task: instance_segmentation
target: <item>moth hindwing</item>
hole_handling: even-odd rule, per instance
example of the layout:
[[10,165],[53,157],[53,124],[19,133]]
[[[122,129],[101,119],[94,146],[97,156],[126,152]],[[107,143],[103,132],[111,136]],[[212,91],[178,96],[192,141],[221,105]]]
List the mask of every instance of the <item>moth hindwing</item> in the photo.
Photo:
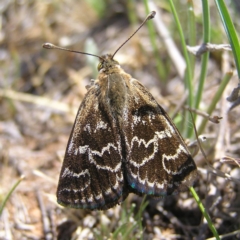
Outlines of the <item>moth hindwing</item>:
[[60,176],[57,192],[58,203],[70,207],[88,209],[107,209],[122,202],[131,191],[140,195],[145,194],[157,197],[173,194],[192,185],[197,173],[196,166],[181,136],[172,121],[146,88],[139,82],[124,71],[114,59],[112,55],[100,56],[99,73],[98,77],[90,87],[84,99],[79,108],[68,143]]

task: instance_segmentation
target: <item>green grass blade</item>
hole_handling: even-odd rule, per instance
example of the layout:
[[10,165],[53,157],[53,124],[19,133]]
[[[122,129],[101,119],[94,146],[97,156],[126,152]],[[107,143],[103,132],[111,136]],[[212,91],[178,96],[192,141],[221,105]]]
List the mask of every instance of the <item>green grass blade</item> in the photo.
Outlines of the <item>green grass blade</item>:
[[192,187],[190,187],[190,191],[192,194],[199,207],[199,208],[207,222],[209,227],[212,232],[214,236],[217,240],[220,240],[220,238],[216,229],[211,220],[211,219],[202,203],[194,188]]
[[[211,104],[210,105],[207,110],[207,112],[210,116],[211,115],[216,106],[216,105],[222,96],[222,94],[231,78],[233,74],[233,72],[228,72],[224,77],[221,83],[217,92],[212,100]],[[206,119],[204,119],[201,124],[198,130],[198,133],[199,135],[203,133],[204,130],[208,120]]]
[[234,57],[237,70],[238,74],[239,79],[240,77],[240,46],[238,37],[235,29],[228,11],[226,6],[224,2],[224,0],[215,0],[221,19],[223,24],[233,52]]
[[[187,43],[191,46],[195,46],[196,44],[196,22],[195,18],[194,9],[193,1],[191,0],[190,0],[187,2],[188,6],[188,32],[189,32],[188,36],[189,42]],[[194,76],[195,60],[196,59],[194,55],[189,55],[191,67]]]
[[[192,107],[193,105],[193,90],[192,79],[193,75],[190,62],[186,44],[185,39],[183,32],[177,13],[174,5],[172,0],[169,0],[169,2],[175,21],[180,36],[182,48],[184,56],[186,63],[185,82],[186,89],[188,90],[188,97],[187,102],[189,107]],[[193,130],[192,128],[188,128],[186,127],[187,131],[186,136],[188,137],[192,136],[193,132]],[[186,123],[187,125],[190,121],[190,115],[188,112],[186,115]]]
[[[202,57],[201,68],[201,72],[199,80],[199,84],[197,90],[195,101],[195,109],[198,109],[201,101],[202,95],[204,88],[205,78],[206,80],[207,69],[209,57],[209,52],[206,52]],[[203,35],[204,33],[203,39],[203,43],[209,43],[210,41],[210,20],[209,9],[208,0],[202,0],[203,16]],[[195,116],[194,118],[196,121],[196,115],[193,116]]]
[[[156,63],[156,66],[159,78],[161,79],[159,80],[165,80],[166,78],[166,73],[165,68],[160,58],[159,57],[159,53],[157,44],[156,40],[157,38],[152,21],[147,21],[147,25],[150,39],[152,47],[153,50]],[[148,14],[152,9],[149,9],[148,2],[148,0],[143,0],[144,4],[146,13]]]
[[3,201],[3,202],[0,208],[0,217],[1,215],[3,210],[8,200],[13,192],[20,183],[24,178],[24,176],[21,176],[19,180],[15,183],[8,193],[4,200]]

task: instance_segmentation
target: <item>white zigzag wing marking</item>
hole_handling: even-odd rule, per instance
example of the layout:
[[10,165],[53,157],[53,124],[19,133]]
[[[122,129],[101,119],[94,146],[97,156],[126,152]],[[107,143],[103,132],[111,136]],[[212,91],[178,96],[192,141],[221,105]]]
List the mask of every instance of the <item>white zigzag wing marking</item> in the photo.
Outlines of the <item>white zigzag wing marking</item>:
[[188,151],[186,146],[174,125],[163,109],[159,106],[152,96],[137,80],[131,79],[128,84],[133,94],[129,95],[129,109],[133,109],[124,117],[123,126],[123,130],[127,153],[127,177],[129,184],[134,190],[134,192],[144,193],[159,196],[166,194],[170,194],[178,189],[179,186],[184,182],[188,185],[194,177],[187,177],[193,171],[193,176],[195,173],[196,166]]
[[107,112],[99,106],[98,97],[98,89],[94,88],[89,90],[79,109],[68,144],[60,176],[57,194],[58,202],[63,205],[77,208],[100,209],[108,208],[120,202],[123,194],[124,177],[122,171],[122,149],[120,135],[116,125],[116,121],[111,119]]

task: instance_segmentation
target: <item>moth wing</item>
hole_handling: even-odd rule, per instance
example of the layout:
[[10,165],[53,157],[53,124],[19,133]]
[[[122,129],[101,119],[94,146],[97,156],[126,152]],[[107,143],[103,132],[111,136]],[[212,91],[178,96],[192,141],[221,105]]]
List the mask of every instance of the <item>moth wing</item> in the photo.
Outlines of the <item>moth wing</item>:
[[57,200],[59,204],[70,207],[88,209],[107,209],[124,200],[127,195],[123,189],[124,182],[122,172],[121,145],[120,136],[117,131],[116,124],[104,110],[99,103],[98,98],[99,89],[97,84],[94,84],[89,90],[79,108],[67,146],[62,168],[61,170],[57,192]]
[[153,97],[148,90],[135,79],[129,80],[129,86],[131,94],[128,95],[128,110],[124,117],[123,126],[123,134],[126,144],[127,154],[125,168],[127,180],[133,192],[140,194],[146,194],[156,196],[170,195],[191,185],[197,175],[196,166],[183,140],[178,131],[166,113]]

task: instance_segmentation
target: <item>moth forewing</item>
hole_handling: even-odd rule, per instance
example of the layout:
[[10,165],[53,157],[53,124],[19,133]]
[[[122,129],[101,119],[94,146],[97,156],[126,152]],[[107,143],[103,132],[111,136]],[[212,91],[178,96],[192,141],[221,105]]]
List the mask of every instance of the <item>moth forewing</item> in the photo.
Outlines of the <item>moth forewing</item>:
[[121,201],[128,195],[124,188],[124,181],[122,169],[122,155],[121,140],[116,122],[99,101],[99,86],[97,81],[88,91],[80,107],[69,139],[59,180],[57,195],[58,203],[69,207],[93,209],[106,209],[115,205]]
[[130,82],[131,90],[131,95],[128,96],[128,106],[129,110],[123,122],[123,126],[122,130],[126,144],[127,149],[127,158],[126,165],[127,179],[129,184],[135,193],[146,194],[156,196],[162,196],[172,194],[184,189],[191,185],[196,176],[196,166],[188,150],[186,145],[172,121],[146,88],[133,78]]

